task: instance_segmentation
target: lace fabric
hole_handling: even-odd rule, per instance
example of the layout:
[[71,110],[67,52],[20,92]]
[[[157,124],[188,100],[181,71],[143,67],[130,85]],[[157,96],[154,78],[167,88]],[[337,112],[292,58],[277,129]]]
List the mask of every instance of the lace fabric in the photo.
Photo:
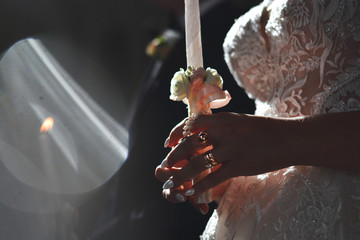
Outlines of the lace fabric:
[[[255,114],[265,116],[290,117],[308,116],[328,113],[360,110],[360,2],[353,0],[266,0],[238,19],[230,30],[224,42],[225,57],[230,69],[239,85],[244,87],[250,97],[255,99],[257,109]],[[216,219],[216,228],[207,228],[204,233],[204,239],[360,239],[360,175],[346,172],[314,167],[291,167],[263,175],[248,177],[240,177],[233,179],[212,217],[210,223]]]
[[[269,105],[270,115],[289,117],[303,115],[311,115],[329,112],[349,110],[355,103],[359,103],[359,89],[355,87],[359,84],[360,62],[358,49],[360,48],[360,13],[358,1],[328,0],[279,0],[274,1],[268,0],[259,5],[237,20],[224,42],[225,58],[235,78],[247,91],[249,96]],[[260,18],[266,18],[264,23]],[[340,110],[339,102],[342,102]]]

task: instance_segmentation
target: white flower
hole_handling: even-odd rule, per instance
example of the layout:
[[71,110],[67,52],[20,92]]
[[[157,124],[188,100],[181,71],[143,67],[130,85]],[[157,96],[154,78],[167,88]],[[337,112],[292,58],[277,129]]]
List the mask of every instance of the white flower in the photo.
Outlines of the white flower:
[[216,70],[208,67],[206,70],[205,81],[210,84],[213,85],[219,86],[222,90],[223,85],[223,81],[222,77],[218,74]]
[[190,85],[190,82],[183,69],[180,69],[180,71],[176,72],[173,77],[171,81],[170,94],[171,92],[170,99],[172,100],[177,101],[184,100],[182,99],[186,98],[188,89]]

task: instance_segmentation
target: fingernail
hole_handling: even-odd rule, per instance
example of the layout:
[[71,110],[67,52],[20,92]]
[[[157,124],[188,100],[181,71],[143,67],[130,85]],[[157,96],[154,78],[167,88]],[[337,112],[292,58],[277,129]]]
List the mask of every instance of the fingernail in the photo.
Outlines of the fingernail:
[[175,197],[176,199],[177,200],[181,202],[184,202],[185,200],[185,199],[181,194],[177,193]]
[[164,148],[167,148],[169,145],[169,138],[167,138],[164,143]]
[[190,121],[188,118],[185,122],[185,125],[187,125],[191,122]]
[[173,181],[169,179],[169,180],[166,181],[163,186],[163,189],[170,189],[174,186],[174,182]]
[[165,158],[161,163],[160,167],[163,168],[169,167],[168,163]]
[[187,190],[184,195],[187,196],[191,196],[195,194],[195,190],[191,188],[192,189]]

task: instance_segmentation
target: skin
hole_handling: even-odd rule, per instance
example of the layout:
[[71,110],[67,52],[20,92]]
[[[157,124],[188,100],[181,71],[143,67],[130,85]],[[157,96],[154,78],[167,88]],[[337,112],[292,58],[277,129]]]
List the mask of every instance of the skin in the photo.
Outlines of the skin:
[[[337,113],[301,118],[271,118],[251,115],[231,113],[221,113],[210,115],[200,115],[191,125],[191,136],[182,141],[182,134],[185,120],[178,124],[171,132],[166,142],[172,149],[164,160],[167,167],[157,166],[155,173],[156,177],[163,182],[171,178],[174,183],[174,187],[163,191],[164,197],[171,202],[181,202],[176,198],[176,194],[180,194],[202,212],[206,213],[208,209],[207,204],[196,204],[196,196],[210,189],[214,189],[215,193],[213,197],[215,201],[219,199],[226,188],[227,184],[231,178],[239,176],[250,176],[278,170],[290,166],[305,165],[352,171],[360,171],[360,139],[359,135],[360,129],[360,111],[349,112]],[[203,154],[193,158],[211,143],[214,157],[220,163],[212,173],[196,184],[192,185],[191,180],[205,169],[206,162]],[[200,144],[197,139],[198,133],[204,130],[208,132],[209,140],[207,145]],[[195,189],[195,195],[186,198],[185,191],[191,188]]]

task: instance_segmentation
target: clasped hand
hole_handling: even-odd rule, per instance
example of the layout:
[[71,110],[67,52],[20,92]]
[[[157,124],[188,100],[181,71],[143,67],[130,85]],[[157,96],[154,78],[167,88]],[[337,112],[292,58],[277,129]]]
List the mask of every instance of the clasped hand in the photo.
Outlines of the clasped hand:
[[[287,136],[286,131],[280,131],[281,125],[277,119],[261,117],[251,115],[231,113],[219,113],[211,115],[200,115],[188,125],[189,127],[190,136],[184,138],[183,133],[186,119],[179,123],[171,132],[168,139],[164,142],[166,147],[172,147],[172,149],[160,165],[156,168],[155,175],[160,181],[165,182],[163,188],[163,195],[169,202],[183,202],[188,199],[193,205],[203,213],[207,212],[208,208],[207,204],[201,204],[197,203],[197,196],[212,188],[213,190],[213,200],[218,200],[226,188],[228,180],[234,177],[255,175],[274,170],[288,166],[281,161],[278,154],[282,147],[286,146]],[[215,166],[215,171],[213,171],[200,181],[192,186],[192,180],[207,168],[208,163],[205,157],[207,153],[206,149],[212,148],[213,159],[220,165]],[[199,132],[206,131],[209,140],[204,144],[199,141]]]

